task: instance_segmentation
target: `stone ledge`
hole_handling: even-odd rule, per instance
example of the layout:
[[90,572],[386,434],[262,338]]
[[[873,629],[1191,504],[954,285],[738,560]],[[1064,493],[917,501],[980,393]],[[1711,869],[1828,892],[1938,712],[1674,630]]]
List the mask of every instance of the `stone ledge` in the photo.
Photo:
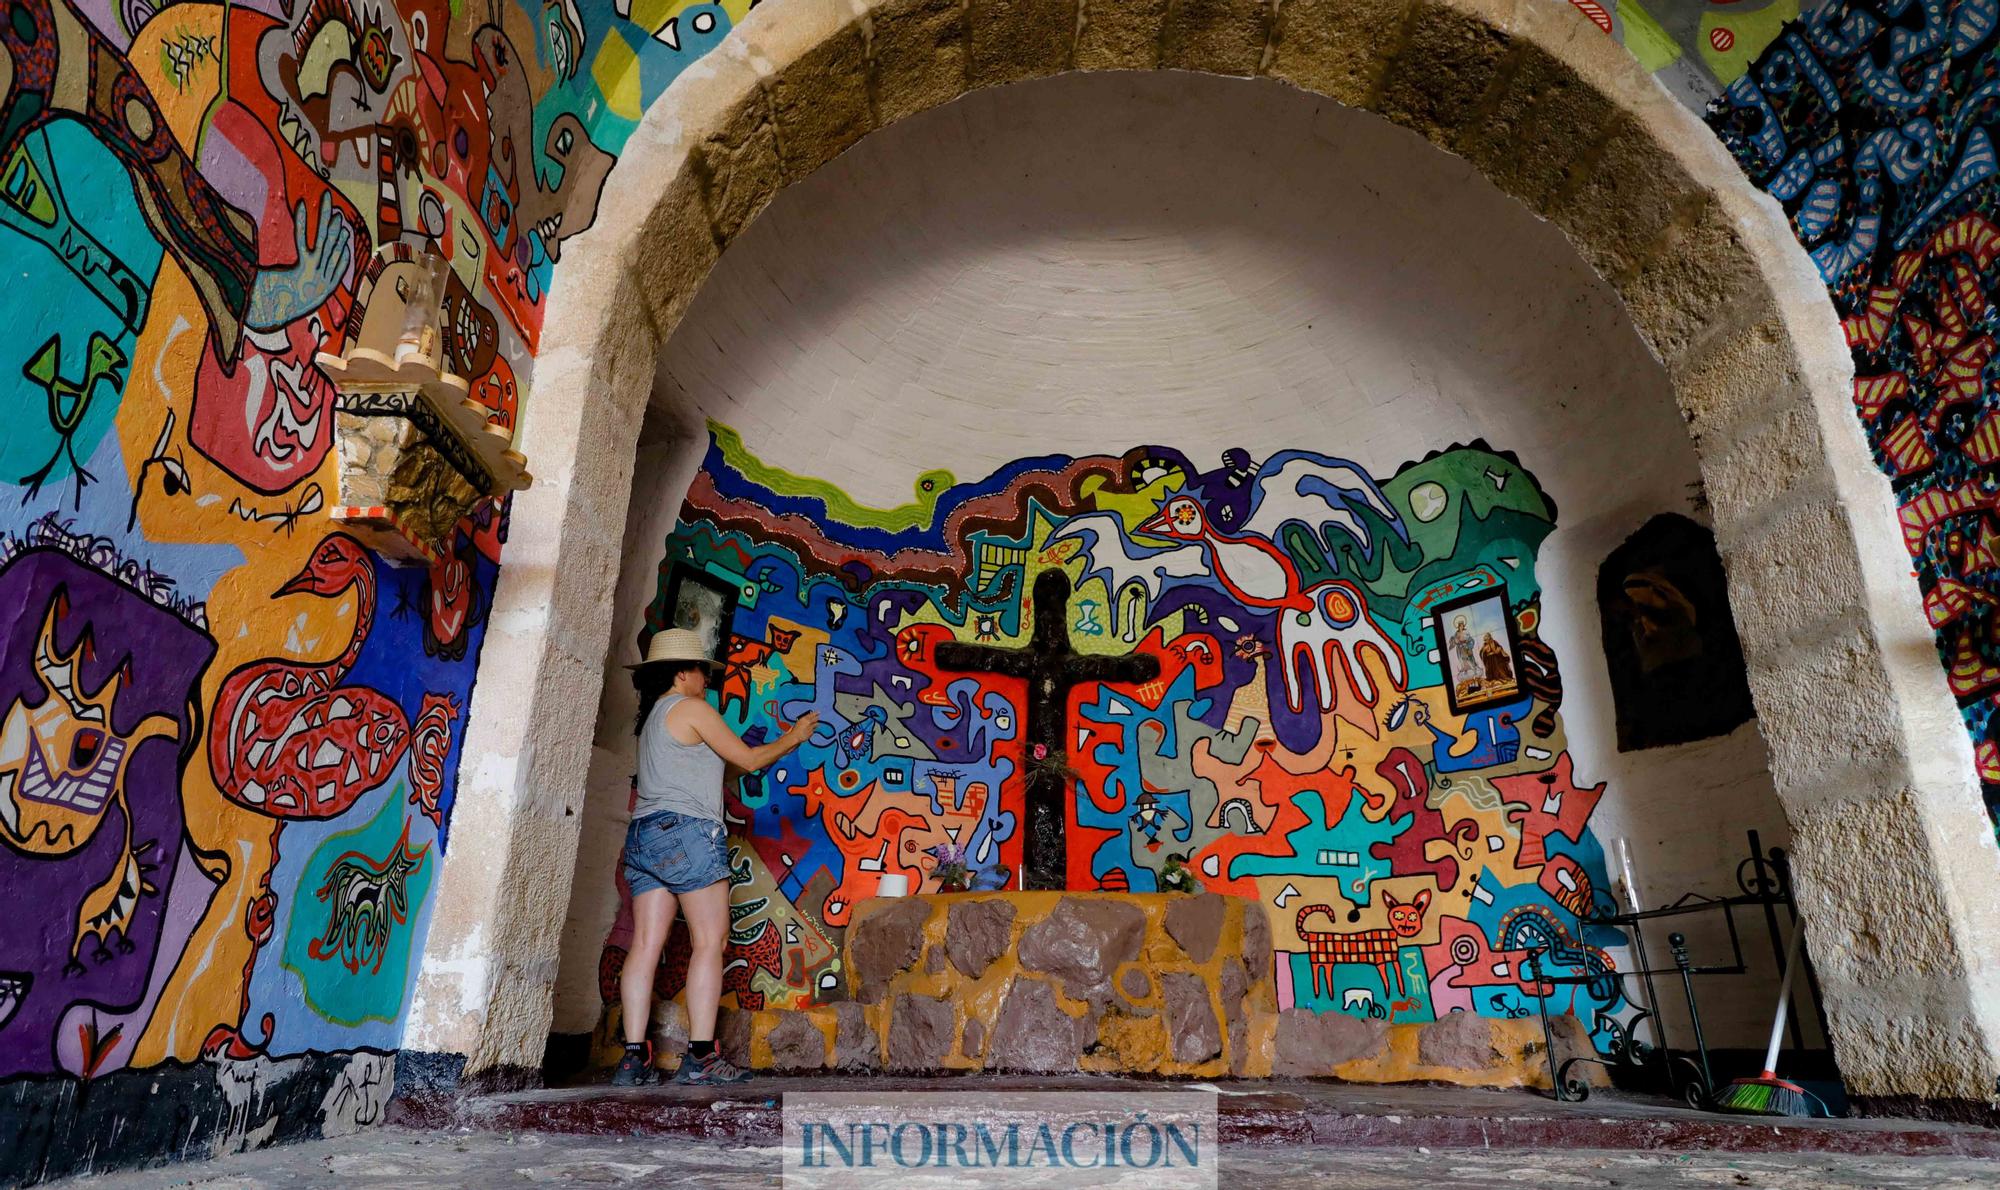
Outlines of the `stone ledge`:
[[[723,1012],[717,1035],[726,1055],[753,1070],[814,1073],[835,1070],[938,1074],[1013,1071],[1054,1075],[1095,1074],[1209,1078],[1317,1077],[1369,1083],[1426,1082],[1488,1088],[1549,1087],[1546,1044],[1539,1019],[1496,1020],[1457,1013],[1435,1022],[1388,1023],[1334,1013],[1278,1008],[1269,957],[1270,934],[1258,901],[1217,895],[1050,892],[935,895],[865,901],[855,907],[845,943],[846,968],[857,999],[805,1008]],[[1555,1019],[1559,1057],[1591,1052],[1582,1023],[1568,1016]],[[1586,1066],[1576,1075],[1602,1086],[1602,1070]]]

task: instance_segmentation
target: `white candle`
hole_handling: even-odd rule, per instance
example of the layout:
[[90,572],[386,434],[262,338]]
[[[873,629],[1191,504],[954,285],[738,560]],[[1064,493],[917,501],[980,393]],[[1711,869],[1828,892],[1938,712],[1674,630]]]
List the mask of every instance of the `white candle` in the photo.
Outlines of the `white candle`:
[[1622,836],[1615,839],[1615,846],[1620,866],[1624,898],[1628,910],[1635,913],[1641,911],[1640,899],[1632,869],[1630,850],[1628,840]]
[[884,873],[878,879],[877,897],[902,897],[908,894],[908,877],[901,873]]

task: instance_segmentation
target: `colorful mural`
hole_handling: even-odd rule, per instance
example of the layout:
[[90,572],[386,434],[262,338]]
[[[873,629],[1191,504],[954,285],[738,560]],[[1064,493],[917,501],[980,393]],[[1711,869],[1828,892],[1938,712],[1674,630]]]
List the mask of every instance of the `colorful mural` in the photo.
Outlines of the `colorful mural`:
[[2000,523],[2000,397],[1992,376],[2000,313],[2000,160],[1993,143],[2000,117],[2000,5],[1993,0],[1927,1],[1832,5],[1789,27],[1709,112],[1709,121],[1755,183],[1784,204],[1798,238],[1817,264],[1843,321],[1856,366],[1854,403],[1880,466],[1896,490],[1903,534],[1950,683],[1972,737],[1989,808],[2000,818]]
[[[482,508],[431,569],[395,570],[331,526],[335,391],[313,358],[351,343],[372,284],[415,251],[445,258],[444,353],[476,397],[513,425],[523,407],[552,273],[567,240],[591,224],[608,169],[648,103],[745,13],[749,3],[505,3],[474,8],[435,1],[269,0],[246,4],[6,0],[4,100],[0,100],[0,250],[10,265],[0,316],[12,329],[0,358],[0,734],[0,893],[18,908],[0,928],[0,1079],[107,1079],[126,1068],[151,1068],[196,1126],[157,1136],[118,1121],[138,1158],[256,1134],[279,1109],[316,1121],[379,1114],[387,1054],[398,1046],[438,864],[447,850],[458,755],[505,524],[503,510]],[[55,1127],[24,1081],[0,1113],[38,1136]],[[65,1145],[24,1141],[15,1154],[42,1176],[64,1172]],[[119,1160],[95,1139],[73,1159]],[[286,1077],[319,1081],[281,1096]]]
[[[1157,892],[1186,870],[1209,889],[1258,899],[1268,907],[1279,963],[1280,1004],[1419,1022],[1456,1010],[1525,1016],[1540,992],[1614,1041],[1621,1004],[1608,949],[1623,940],[1579,918],[1609,901],[1603,855],[1587,824],[1606,787],[1584,781],[1562,730],[1560,666],[1541,635],[1536,550],[1555,526],[1556,506],[1517,459],[1475,442],[1408,464],[1384,481],[1339,458],[1293,449],[1259,460],[1233,449],[1211,470],[1173,448],[1143,447],[1119,456],[1025,458],[968,484],[940,471],[920,478],[913,503],[885,511],[860,508],[836,488],[765,467],[719,426],[664,555],[647,633],[668,625],[689,582],[712,582],[736,595],[717,700],[730,723],[757,741],[811,709],[823,725],[807,745],[726,791],[736,885],[729,989],[740,1007],[796,1007],[844,996],[838,943],[851,911],[890,872],[935,891],[938,846],[963,852],[975,888],[1015,887],[1024,862],[1024,793],[1035,776],[1059,776],[1066,888]],[[1037,740],[1025,680],[940,664],[953,644],[1028,645],[1043,654],[1080,656],[1053,740]],[[630,905],[609,938],[600,970],[612,1030]],[[1107,679],[1109,659],[1150,657],[1147,680]],[[1523,964],[1532,948],[1549,948],[1545,974],[1574,980],[1544,985]],[[667,993],[680,987],[685,951],[664,957]],[[1051,621],[1067,630],[1060,644],[1039,639]]]

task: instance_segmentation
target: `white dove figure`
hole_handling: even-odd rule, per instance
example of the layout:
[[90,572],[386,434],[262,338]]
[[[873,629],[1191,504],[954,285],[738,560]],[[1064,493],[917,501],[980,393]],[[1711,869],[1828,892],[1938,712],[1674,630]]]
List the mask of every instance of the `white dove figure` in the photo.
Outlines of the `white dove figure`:
[[1407,678],[1402,654],[1370,616],[1358,586],[1335,578],[1304,588],[1293,560],[1267,538],[1251,534],[1227,535],[1214,529],[1197,499],[1184,494],[1170,497],[1155,516],[1137,526],[1136,533],[1201,544],[1206,552],[1214,578],[1243,606],[1276,613],[1279,653],[1289,704],[1294,713],[1306,709],[1305,688],[1309,680],[1319,709],[1343,717],[1373,737],[1378,733],[1372,710],[1380,696],[1362,661],[1362,650],[1373,650],[1400,690]]

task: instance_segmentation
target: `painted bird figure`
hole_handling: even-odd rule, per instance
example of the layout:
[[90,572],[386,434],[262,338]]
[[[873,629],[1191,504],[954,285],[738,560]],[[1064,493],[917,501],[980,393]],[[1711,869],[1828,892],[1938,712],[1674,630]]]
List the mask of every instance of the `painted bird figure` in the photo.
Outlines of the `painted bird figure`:
[[1362,663],[1362,650],[1372,650],[1400,690],[1407,679],[1402,655],[1368,613],[1361,590],[1345,580],[1329,579],[1306,588],[1292,559],[1269,539],[1253,534],[1222,534],[1209,523],[1200,503],[1189,495],[1174,495],[1136,529],[1138,533],[1201,544],[1209,560],[1211,573],[1230,595],[1245,607],[1276,613],[1280,664],[1291,710],[1304,710],[1309,685],[1321,711],[1337,713],[1374,737],[1376,728],[1372,710],[1380,695]]
[[356,622],[344,651],[329,661],[306,664],[276,657],[247,663],[229,675],[216,698],[208,745],[211,771],[222,793],[237,804],[280,818],[321,819],[333,817],[388,778],[408,746],[411,727],[397,702],[372,688],[341,685],[361,653],[375,614],[375,579],[372,561],[356,539],[338,532],[323,539],[302,571],[274,593],[274,598],[305,592],[329,599],[353,588],[357,607]]

